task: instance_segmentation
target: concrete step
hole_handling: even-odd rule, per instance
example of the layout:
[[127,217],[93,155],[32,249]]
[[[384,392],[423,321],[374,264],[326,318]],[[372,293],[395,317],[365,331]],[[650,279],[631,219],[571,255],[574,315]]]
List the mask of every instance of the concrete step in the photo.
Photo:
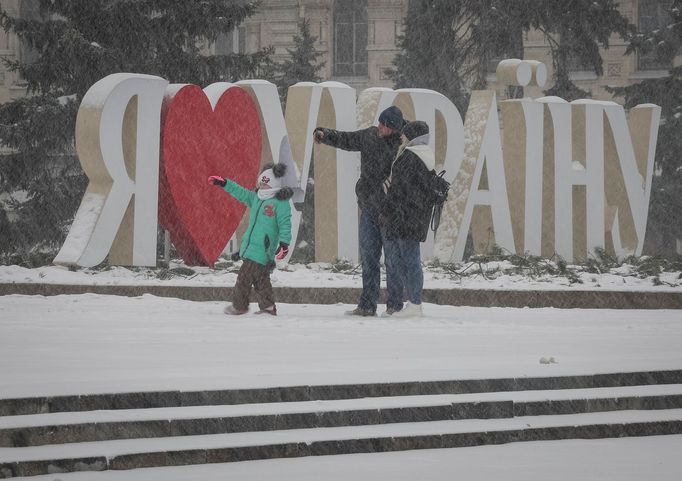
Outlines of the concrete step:
[[[682,292],[673,291],[633,290],[602,290],[573,288],[567,289],[498,289],[466,288],[426,288],[422,291],[423,302],[445,305],[491,307],[529,307],[635,309],[682,309]],[[70,295],[87,293],[136,297],[144,294],[198,301],[221,301],[232,299],[233,287],[224,287],[188,285],[119,285],[66,284],[13,282],[0,284],[0,296],[17,294],[50,296],[55,295]],[[274,286],[275,296],[280,303],[309,304],[355,304],[362,290],[357,287],[288,287]],[[385,304],[386,290],[382,287],[379,302]]]
[[247,389],[230,389],[210,391],[169,391],[139,392],[0,399],[0,416],[9,416],[61,412],[172,407],[289,402],[395,396],[503,392],[535,390],[573,389],[666,384],[682,384],[682,370],[667,370],[550,377],[536,377],[426,381],[362,384],[271,387]]
[[574,390],[508,392],[458,395],[408,396],[363,399],[241,405],[63,413],[5,417],[0,419],[0,447],[17,447],[123,439],[146,438],[279,430],[467,419],[505,418],[555,414],[570,414],[624,410],[649,410],[682,408],[682,384]]
[[427,406],[457,403],[503,401],[511,401],[518,404],[539,401],[563,401],[569,399],[621,398],[630,397],[678,395],[682,393],[682,384],[661,384],[657,385],[630,386],[603,388],[545,390],[428,395],[422,396],[401,396],[332,400],[208,406],[196,406],[118,410],[107,410],[87,412],[80,411],[11,416],[0,417],[0,429],[46,425],[77,424],[90,421],[99,422],[115,422],[133,420],[144,420],[223,417],[234,416],[250,416],[304,412],[308,410],[325,411],[380,409],[416,406]]
[[169,392],[106,394],[49,398],[12,399],[0,401],[0,462],[0,478],[65,472],[129,469],[290,457],[456,447],[521,441],[682,434],[682,370],[552,377],[464,380],[268,388],[203,392]]
[[0,477],[28,476],[76,471],[118,470],[165,466],[243,461],[249,460],[322,455],[396,451],[415,449],[447,448],[526,441],[659,435],[682,433],[682,409],[649,411],[619,411],[581,414],[519,417],[507,419],[439,421],[344,427],[160,438],[121,440],[14,448],[0,448]]

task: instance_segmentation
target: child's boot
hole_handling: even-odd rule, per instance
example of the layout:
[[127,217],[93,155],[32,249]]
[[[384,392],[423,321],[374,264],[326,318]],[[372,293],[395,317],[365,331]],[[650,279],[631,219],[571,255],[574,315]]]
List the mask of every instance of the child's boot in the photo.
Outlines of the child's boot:
[[255,312],[255,314],[269,314],[275,316],[277,315],[277,310],[275,305],[273,303],[273,305]]
[[224,313],[228,315],[240,315],[244,314],[248,312],[248,309],[242,310],[237,309],[231,304],[224,308]]

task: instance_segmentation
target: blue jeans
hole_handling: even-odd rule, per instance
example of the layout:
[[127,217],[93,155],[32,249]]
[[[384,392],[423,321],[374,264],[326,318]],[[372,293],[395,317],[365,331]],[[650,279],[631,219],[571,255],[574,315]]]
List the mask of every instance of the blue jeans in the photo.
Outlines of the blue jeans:
[[[376,310],[380,289],[380,262],[382,246],[386,249],[386,239],[379,226],[373,218],[361,211],[360,219],[359,234],[360,253],[362,265],[362,291],[358,305],[362,309]],[[402,308],[403,292],[403,282],[396,265],[392,262],[393,256],[385,251],[385,256],[387,276],[387,287],[388,295],[387,306],[398,310]]]
[[404,286],[407,294],[407,299],[413,304],[421,304],[422,300],[423,280],[423,274],[420,256],[420,245],[419,241],[403,239],[385,240],[385,251],[387,259],[387,265],[392,264],[397,271],[396,277],[400,278],[401,282]]

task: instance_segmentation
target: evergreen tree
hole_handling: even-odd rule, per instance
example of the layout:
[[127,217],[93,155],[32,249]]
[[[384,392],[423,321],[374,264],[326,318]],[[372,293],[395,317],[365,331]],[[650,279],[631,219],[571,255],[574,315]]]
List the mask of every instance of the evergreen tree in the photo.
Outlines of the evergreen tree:
[[[463,2],[465,10],[470,13],[468,17],[468,41],[464,44],[467,50],[463,54],[464,58],[468,59],[468,65],[462,67],[468,69],[466,77],[472,80],[468,82],[472,89],[487,89],[487,79],[490,67],[496,67],[490,64],[504,58],[524,58],[523,36],[530,28],[531,17],[527,14],[533,6],[533,0],[519,0],[512,2],[501,0],[467,0]],[[523,89],[511,89],[517,96],[522,96]]]
[[[505,0],[409,0],[404,36],[399,39],[400,52],[394,61],[395,69],[390,75],[397,87],[423,87],[438,91],[449,97],[460,108],[466,108],[468,89],[486,89],[490,63],[500,58],[524,58],[523,36],[532,28],[541,31],[547,39],[553,61],[555,85],[546,93],[560,96],[569,100],[590,95],[574,86],[569,77],[571,62],[577,62],[595,71],[600,76],[603,71],[600,47],[607,49],[612,32],[625,36],[628,32],[628,22],[617,10],[617,4],[611,0],[572,0],[568,1],[522,0],[512,2]],[[511,96],[518,96],[523,92],[519,89]]]
[[392,79],[396,88],[428,88],[447,96],[463,113],[468,103],[468,94],[465,82],[459,69],[463,64],[460,29],[456,26],[465,13],[461,2],[457,0],[409,0],[404,27],[404,35],[398,38],[399,51],[394,60],[394,68],[387,71],[388,76]]
[[[650,204],[645,248],[657,254],[674,254],[676,239],[682,239],[682,154],[682,94],[682,65],[670,69],[668,75],[660,78],[647,79],[627,87],[609,89],[616,94],[625,98],[625,108],[630,108],[642,103],[654,103],[662,107],[662,120],[659,132]],[[663,65],[673,65],[673,59],[682,53],[682,0],[667,2],[669,18],[667,25],[645,32],[636,32],[630,39],[627,53],[652,54],[655,60]]]
[[531,25],[542,32],[549,44],[552,58],[554,85],[544,93],[563,98],[570,101],[580,98],[591,97],[590,93],[580,89],[570,79],[571,64],[578,65],[587,70],[591,70],[598,76],[603,76],[603,62],[600,49],[609,47],[609,37],[615,33],[626,39],[632,29],[628,21],[618,10],[618,3],[613,0],[582,0],[556,1],[534,0]]
[[0,8],[0,24],[5,31],[15,33],[24,45],[34,51],[33,62],[5,61],[11,70],[18,72],[26,82],[29,96],[0,106],[0,143],[4,148],[0,153],[0,192],[13,193],[13,199],[3,205],[6,211],[0,220],[5,238],[0,245],[0,262],[25,262],[31,252],[45,251],[53,255],[62,243],[87,183],[75,155],[74,140],[75,117],[81,98],[92,84],[111,73],[132,72],[161,76],[173,83],[194,83],[204,86],[217,81],[230,81],[257,76],[260,69],[269,63],[270,48],[252,54],[204,55],[206,45],[220,35],[229,33],[256,10],[256,1],[206,0],[199,3],[180,0],[32,0],[37,7],[35,16],[15,18]]
[[299,26],[299,34],[294,37],[294,49],[287,49],[290,58],[281,63],[278,67],[279,72],[276,81],[281,98],[286,101],[287,91],[288,87],[302,81],[320,82],[322,79],[317,73],[325,66],[326,62],[319,62],[318,58],[324,55],[322,52],[317,52],[314,45],[318,38],[310,34],[310,23],[308,19],[304,19]]

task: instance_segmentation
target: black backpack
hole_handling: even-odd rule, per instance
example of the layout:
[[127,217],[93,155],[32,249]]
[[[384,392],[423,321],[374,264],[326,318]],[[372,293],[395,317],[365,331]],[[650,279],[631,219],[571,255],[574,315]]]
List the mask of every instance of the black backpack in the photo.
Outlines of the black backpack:
[[429,174],[428,187],[429,185],[429,201],[433,208],[430,222],[431,226],[431,230],[436,231],[439,225],[441,214],[445,201],[447,200],[450,183],[443,178],[446,170],[442,170],[439,174],[435,170],[431,170]]

